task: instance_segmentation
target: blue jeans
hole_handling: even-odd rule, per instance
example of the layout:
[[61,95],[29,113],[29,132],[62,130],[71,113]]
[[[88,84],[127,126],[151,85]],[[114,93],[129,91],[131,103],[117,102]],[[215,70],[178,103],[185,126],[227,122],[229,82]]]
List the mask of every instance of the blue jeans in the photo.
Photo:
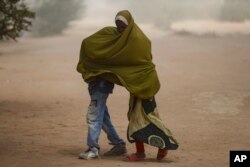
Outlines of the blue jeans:
[[[88,131],[87,144],[89,148],[93,147],[100,148],[98,141],[102,128],[107,135],[107,137],[111,143],[115,145],[125,143],[119,136],[116,131],[111,121],[107,106],[106,107],[106,102],[109,94],[104,91],[101,91],[97,89],[93,89],[89,92],[91,100],[90,104],[88,108],[87,117]],[[103,89],[103,82],[101,85]]]

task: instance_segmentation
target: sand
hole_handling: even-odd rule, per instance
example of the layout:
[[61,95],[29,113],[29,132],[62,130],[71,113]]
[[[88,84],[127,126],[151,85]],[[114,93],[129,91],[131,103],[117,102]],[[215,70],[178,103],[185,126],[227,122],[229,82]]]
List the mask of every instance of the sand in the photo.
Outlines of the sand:
[[[237,36],[223,37],[205,37],[183,36],[170,34],[161,39],[152,39],[154,60],[156,65],[161,83],[161,90],[156,96],[160,116],[179,142],[180,146],[178,150],[169,152],[168,156],[161,162],[155,160],[157,149],[147,145],[146,150],[147,160],[143,162],[133,163],[123,161],[124,156],[106,158],[101,155],[111,148],[104,133],[100,135],[101,158],[93,160],[78,160],[78,153],[87,149],[86,142],[87,127],[86,122],[86,114],[89,98],[86,85],[75,69],[82,37],[78,36],[65,36],[35,39],[21,39],[17,42],[0,43],[0,154],[0,166],[5,167],[72,166],[114,167],[112,166],[126,167],[130,165],[137,166],[200,167],[229,167],[229,150],[250,150],[250,67],[250,37]],[[108,100],[108,104],[113,122],[121,136],[126,140],[126,130],[128,123],[126,115],[128,108],[128,92],[120,86],[116,86],[113,93]],[[127,142],[128,153],[135,152],[134,145]]]

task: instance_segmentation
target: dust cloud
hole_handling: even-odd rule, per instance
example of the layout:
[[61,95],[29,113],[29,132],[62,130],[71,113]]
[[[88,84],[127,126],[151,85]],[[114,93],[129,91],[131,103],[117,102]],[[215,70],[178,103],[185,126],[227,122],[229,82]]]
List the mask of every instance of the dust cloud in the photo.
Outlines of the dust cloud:
[[60,33],[69,34],[81,34],[84,36],[91,34],[105,26],[115,26],[114,21],[114,17],[118,11],[126,9],[131,12],[136,22],[150,38],[160,38],[170,33],[198,35],[200,36],[205,35],[223,36],[230,35],[250,35],[250,9],[250,0],[185,0],[181,1],[169,0],[148,0],[140,1],[130,0],[126,1],[106,0],[83,0],[85,1],[77,0],[70,1],[64,0],[57,0],[53,1],[43,0],[27,0],[32,8],[36,11],[37,16],[31,33],[36,36],[46,36]]
[[223,36],[232,35],[250,35],[249,20],[250,22],[250,0],[186,0],[182,1],[168,0],[144,0],[142,4],[141,1],[127,0],[129,1],[103,0],[95,0],[97,1],[86,0],[85,2],[86,8],[84,17],[71,23],[71,28],[66,30],[67,32],[76,33],[82,32],[91,33],[105,26],[114,26],[114,19],[115,15],[119,10],[128,9],[132,14],[137,24],[152,38],[160,38],[170,33],[198,35],[200,36],[205,35]]

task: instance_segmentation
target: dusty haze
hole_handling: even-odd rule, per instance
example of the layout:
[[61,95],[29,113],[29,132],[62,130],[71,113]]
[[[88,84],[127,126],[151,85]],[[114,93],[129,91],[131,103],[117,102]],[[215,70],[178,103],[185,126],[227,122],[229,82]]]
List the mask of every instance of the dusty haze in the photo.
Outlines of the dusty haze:
[[[103,152],[111,148],[103,132],[100,138],[101,158],[94,160],[84,161],[77,158],[79,152],[87,149],[86,142],[87,126],[85,121],[86,112],[89,101],[87,86],[75,69],[78,61],[80,45],[83,38],[105,26],[114,25],[114,17],[117,11],[124,9],[130,10],[136,22],[150,38],[152,42],[153,59],[161,82],[161,89],[156,96],[160,115],[167,127],[171,129],[175,137],[180,142],[180,148],[175,151],[169,151],[168,157],[161,162],[155,160],[157,149],[146,145],[147,161],[140,163],[131,163],[132,165],[141,166],[198,167],[202,166],[209,167],[229,167],[229,150],[250,150],[249,116],[250,104],[250,59],[249,14],[242,6],[250,5],[248,0],[237,1],[242,12],[234,12],[235,15],[227,14],[231,11],[240,10],[230,7],[236,1],[203,0],[186,0],[181,3],[171,0],[155,0],[153,5],[148,1],[142,4],[137,1],[124,1],[120,2],[113,0],[84,0],[82,6],[82,11],[79,16],[69,21],[62,20],[65,26],[61,33],[35,38],[27,34],[17,42],[0,42],[0,152],[1,166],[7,167],[20,166],[90,166],[97,167],[123,166],[127,167],[130,163],[122,161],[125,157],[106,158],[102,156]],[[126,131],[128,122],[126,116],[128,108],[128,92],[120,86],[116,86],[108,101],[111,117],[120,135],[126,140]],[[127,143],[129,154],[135,151],[134,144]]]

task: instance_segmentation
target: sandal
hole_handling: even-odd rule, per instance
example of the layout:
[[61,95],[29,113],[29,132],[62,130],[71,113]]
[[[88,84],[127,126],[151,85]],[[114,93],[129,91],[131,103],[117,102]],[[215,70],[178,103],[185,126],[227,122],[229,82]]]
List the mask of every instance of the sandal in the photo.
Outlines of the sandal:
[[159,148],[158,151],[157,156],[157,160],[161,160],[167,155],[168,151],[166,148],[162,149]]
[[131,154],[127,156],[126,157],[127,162],[128,161],[133,161],[131,162],[136,161],[144,161],[146,156],[145,157],[145,153],[134,153],[132,154]]

